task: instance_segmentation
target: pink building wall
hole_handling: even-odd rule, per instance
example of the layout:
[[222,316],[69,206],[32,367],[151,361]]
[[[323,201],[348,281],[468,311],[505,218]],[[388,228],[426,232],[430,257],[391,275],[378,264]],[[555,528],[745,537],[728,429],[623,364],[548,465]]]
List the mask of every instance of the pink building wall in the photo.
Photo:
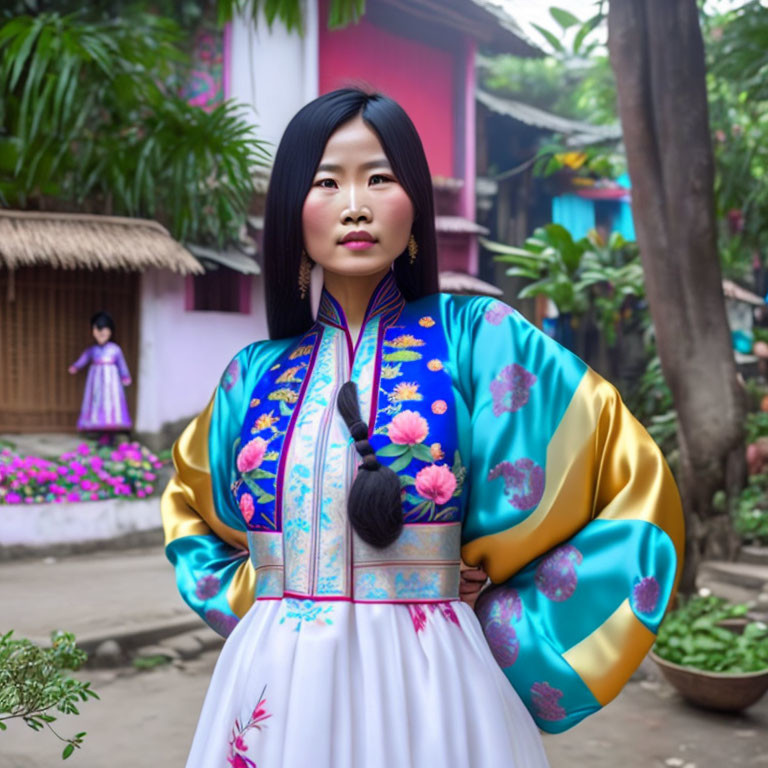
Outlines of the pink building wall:
[[[464,169],[454,167],[456,137],[453,119],[456,109],[464,109],[464,104],[456,103],[454,77],[456,70],[455,55],[462,56],[463,52],[452,53],[413,39],[397,36],[363,18],[359,23],[340,30],[330,30],[321,22],[319,30],[319,90],[321,94],[342,87],[352,85],[369,85],[398,101],[412,119],[422,139],[432,175],[463,176]],[[320,0],[320,19],[327,18],[328,0]]]

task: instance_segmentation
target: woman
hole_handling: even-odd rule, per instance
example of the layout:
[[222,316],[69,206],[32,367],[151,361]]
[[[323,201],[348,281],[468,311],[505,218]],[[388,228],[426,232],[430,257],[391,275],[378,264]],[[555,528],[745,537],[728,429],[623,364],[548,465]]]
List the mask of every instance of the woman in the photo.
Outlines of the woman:
[[[209,406],[185,431],[174,449],[177,474],[162,499],[168,551],[184,599],[227,639],[210,684],[187,766],[375,768],[386,766],[547,766],[537,726],[563,731],[616,695],[649,648],[680,571],[682,524],[677,492],[660,452],[605,381],[499,301],[438,294],[431,178],[418,134],[401,107],[383,96],[341,89],[306,105],[289,124],[275,158],[265,217],[265,279],[270,339],[245,348],[231,361]],[[482,566],[496,585],[482,593],[476,613],[459,599],[461,555],[471,566]],[[316,319],[311,315],[308,286],[312,264],[323,267],[324,287]]]

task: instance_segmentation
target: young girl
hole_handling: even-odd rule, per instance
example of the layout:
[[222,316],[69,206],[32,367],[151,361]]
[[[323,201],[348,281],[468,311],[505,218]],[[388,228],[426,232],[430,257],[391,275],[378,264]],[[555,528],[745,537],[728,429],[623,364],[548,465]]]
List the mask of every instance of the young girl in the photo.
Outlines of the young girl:
[[[162,499],[168,553],[184,598],[210,625],[228,637],[214,671],[187,764],[188,768],[386,768],[411,766],[539,768],[548,765],[537,726],[559,732],[615,697],[649,649],[680,572],[683,539],[680,502],[668,468],[652,440],[627,411],[610,385],[501,301],[437,293],[437,255],[430,173],[419,137],[405,112],[388,97],[341,89],[305,105],[289,124],[275,158],[265,218],[265,280],[270,339],[247,346],[230,362],[208,407],[187,428],[173,449],[177,474]],[[460,575],[461,557],[493,580],[472,611]],[[316,318],[310,310],[310,269],[319,263],[325,282]]]
[[110,340],[115,330],[114,321],[109,313],[102,311],[95,313],[91,319],[92,333],[96,343],[85,350],[77,360],[68,368],[69,374],[75,374],[85,366],[89,365],[81,411],[77,424],[78,430],[111,433],[131,430],[132,424],[127,406],[123,387],[131,384],[131,378],[121,349],[117,344]]

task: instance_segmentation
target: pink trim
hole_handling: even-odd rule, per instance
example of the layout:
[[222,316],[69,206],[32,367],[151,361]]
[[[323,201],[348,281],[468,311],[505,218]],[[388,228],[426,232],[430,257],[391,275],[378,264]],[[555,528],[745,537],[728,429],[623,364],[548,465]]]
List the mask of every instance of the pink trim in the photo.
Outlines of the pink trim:
[[231,97],[231,70],[232,48],[232,22],[228,22],[225,26],[223,34],[223,85],[224,99],[227,100]]
[[276,478],[275,493],[275,531],[282,531],[282,512],[281,508],[282,500],[282,485],[284,477],[285,465],[290,445],[290,441],[295,424],[313,370],[317,355],[323,336],[324,330],[321,324],[317,324],[317,337],[299,393],[283,442],[280,453],[280,461]]
[[372,436],[375,429],[375,421],[378,414],[380,375],[380,370],[382,362],[383,338],[386,331],[385,323],[381,322],[379,326],[377,337],[377,344],[374,367],[374,373],[372,385],[371,398],[368,423],[368,438]]
[[[460,598],[446,598],[411,600],[360,600],[345,596],[304,595],[304,594],[289,592],[284,592],[283,598],[288,598],[310,600],[317,602],[343,602],[367,604],[396,604],[400,605],[415,604],[432,604],[454,602],[460,601]],[[257,600],[264,599],[282,599],[280,598],[256,598]]]

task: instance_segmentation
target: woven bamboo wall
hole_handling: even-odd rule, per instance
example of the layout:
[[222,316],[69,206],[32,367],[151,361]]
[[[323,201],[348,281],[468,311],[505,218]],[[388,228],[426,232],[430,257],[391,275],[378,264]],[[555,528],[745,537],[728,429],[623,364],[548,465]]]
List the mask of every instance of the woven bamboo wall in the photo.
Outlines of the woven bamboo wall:
[[65,270],[46,267],[29,267],[17,270],[12,278],[7,269],[0,269],[0,432],[74,432],[81,405],[87,368],[72,377],[66,370],[93,341],[88,323],[92,314],[100,309],[108,310],[115,318],[116,330],[115,340],[122,348],[134,382],[126,391],[131,414],[135,419],[136,385],[138,378],[139,274],[134,272],[87,270]]

